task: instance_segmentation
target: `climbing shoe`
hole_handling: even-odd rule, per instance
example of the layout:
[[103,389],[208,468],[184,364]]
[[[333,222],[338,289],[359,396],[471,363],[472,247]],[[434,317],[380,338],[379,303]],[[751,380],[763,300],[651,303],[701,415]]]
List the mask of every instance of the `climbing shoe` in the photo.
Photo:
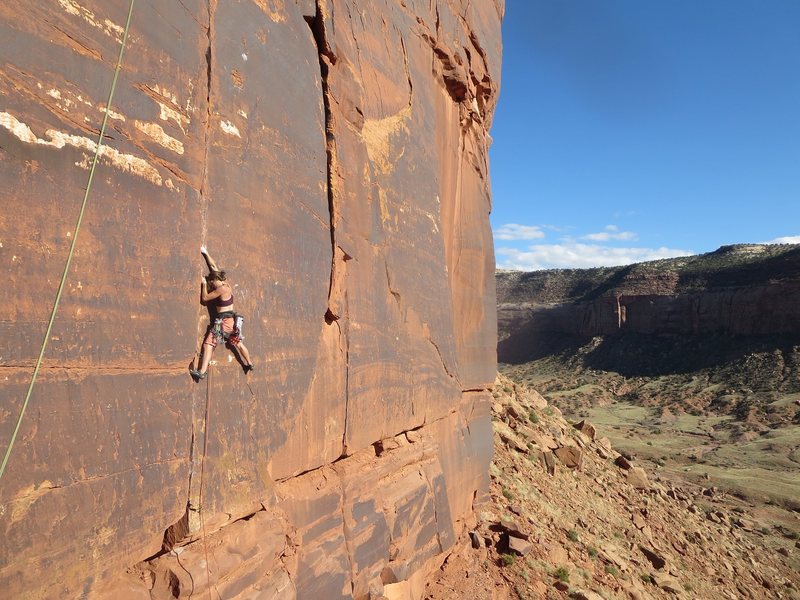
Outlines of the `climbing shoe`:
[[244,366],[244,373],[247,374],[254,370],[254,366],[251,364],[249,364]]
[[194,379],[199,380],[203,380],[206,376],[206,374],[194,369],[190,369],[190,373]]

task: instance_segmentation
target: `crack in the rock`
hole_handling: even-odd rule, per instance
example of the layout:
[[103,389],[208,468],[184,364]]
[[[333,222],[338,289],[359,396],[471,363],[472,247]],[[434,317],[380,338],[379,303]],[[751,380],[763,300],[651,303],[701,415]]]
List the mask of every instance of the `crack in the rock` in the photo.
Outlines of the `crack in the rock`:
[[[436,492],[433,484],[425,468],[421,465],[419,470],[424,478],[429,488],[433,505],[433,518],[436,528],[436,539],[439,550],[440,553],[444,551],[439,528],[439,522],[438,509],[436,499]],[[449,498],[445,498],[445,501],[449,502]]]
[[338,209],[335,199],[334,175],[336,168],[336,144],[328,78],[330,67],[336,63],[336,57],[330,47],[325,28],[325,12],[323,0],[316,0],[316,15],[304,17],[311,30],[316,47],[319,60],[324,116],[326,159],[326,178],[331,250],[331,263],[328,296],[328,305],[325,316],[325,321],[329,324],[341,317],[333,306],[333,296],[336,290],[337,277],[338,273],[337,256],[336,228],[338,217]]
[[58,26],[46,19],[42,19],[44,23],[51,27],[61,34],[69,40],[68,44],[74,48],[80,54],[94,58],[94,59],[102,62],[102,56],[100,52],[88,46]]
[[195,16],[189,9],[182,0],[177,0],[178,2],[181,6],[186,11],[190,18],[196,22],[201,28],[205,29],[205,28],[201,22]]
[[398,31],[399,38],[401,43],[401,47],[403,55],[404,68],[409,88],[409,101],[408,103],[409,107],[412,106],[413,96],[413,85],[410,72],[408,55],[404,39],[401,33]]
[[208,0],[208,22],[207,35],[208,45],[205,55],[207,80],[206,113],[206,119],[204,135],[204,152],[199,194],[201,205],[201,238],[204,243],[207,235],[208,221],[208,200],[207,195],[208,189],[208,173],[211,127],[213,113],[212,106],[212,71],[213,23],[216,5],[216,0]]
[[[212,114],[212,83],[213,77],[212,68],[214,33],[213,28],[216,5],[216,0],[208,0],[207,9],[208,13],[207,48],[205,53],[207,81],[206,100],[206,119],[204,135],[204,149],[203,164],[199,190],[201,230],[201,240],[205,244],[208,228],[208,213],[209,201],[207,196]],[[196,394],[192,393],[191,414],[190,457],[187,490],[186,510],[185,514],[186,524],[184,536],[191,534],[191,512],[201,509],[192,503],[195,470],[198,458],[196,445],[198,441],[196,399]],[[183,518],[176,524],[170,525],[165,532],[165,544],[171,529],[181,526]],[[200,337],[202,320],[198,320],[197,336]],[[203,421],[203,431],[207,427],[207,423]]]
[[454,380],[458,381],[458,378],[451,372],[446,363],[439,347],[437,343],[433,340],[431,335],[429,333],[426,337],[427,341],[434,347],[436,351],[440,361],[447,376]]
[[330,325],[336,322],[339,330],[340,341],[344,336],[345,344],[345,396],[344,423],[342,441],[342,456],[347,455],[347,418],[349,407],[349,337],[338,321],[347,311],[346,295],[342,298],[343,292],[341,286],[347,261],[352,259],[337,242],[336,231],[339,218],[339,208],[336,201],[336,174],[338,170],[336,140],[334,130],[334,121],[331,105],[332,98],[329,81],[330,69],[337,61],[337,57],[331,47],[326,29],[326,11],[325,0],[316,0],[314,16],[308,15],[304,17],[312,33],[319,60],[324,118],[326,161],[326,178],[331,250],[331,261],[327,307],[324,317],[326,323]]
[[180,461],[184,461],[185,457],[174,458],[157,461],[143,465],[139,465],[106,474],[100,475],[89,476],[83,479],[63,484],[55,484],[43,485],[30,493],[10,498],[1,504],[4,505],[29,498],[35,498],[53,490],[63,490],[74,486],[88,484],[101,480],[125,474],[131,472],[140,472],[144,469],[154,466]]
[[353,535],[352,529],[347,524],[345,512],[345,507],[348,501],[348,497],[346,491],[345,483],[341,474],[334,469],[334,473],[336,474],[341,492],[341,500],[340,505],[341,509],[342,529],[342,534],[345,541],[345,547],[349,565],[350,565],[350,577],[351,595],[355,593],[356,563],[354,560]]

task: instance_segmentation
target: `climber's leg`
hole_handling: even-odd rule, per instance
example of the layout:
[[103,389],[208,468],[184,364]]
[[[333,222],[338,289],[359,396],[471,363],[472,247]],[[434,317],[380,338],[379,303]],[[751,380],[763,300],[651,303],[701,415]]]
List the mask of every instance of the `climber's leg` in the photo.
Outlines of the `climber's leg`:
[[244,365],[245,371],[252,371],[253,367],[249,352],[244,344],[240,341],[234,346],[239,353],[245,364]]
[[216,346],[216,341],[213,329],[213,327],[210,327],[202,346],[202,351],[199,368],[190,370],[190,374],[197,379],[204,379],[213,351]]

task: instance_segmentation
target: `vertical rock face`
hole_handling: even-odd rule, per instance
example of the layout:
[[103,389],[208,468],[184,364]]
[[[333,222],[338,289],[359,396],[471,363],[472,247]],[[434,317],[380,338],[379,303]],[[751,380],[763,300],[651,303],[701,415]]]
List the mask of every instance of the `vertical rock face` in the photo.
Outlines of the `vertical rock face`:
[[[88,205],[44,362],[0,489],[0,586],[10,598],[182,598],[209,592],[225,598],[419,598],[426,574],[443,559],[486,492],[491,445],[488,393],[494,378],[496,326],[487,157],[488,131],[498,91],[502,0],[316,0],[249,0],[157,2],[138,0],[134,12],[123,64]],[[0,291],[6,314],[0,320],[0,440],[3,450],[14,429],[63,269],[106,104],[129,3],[125,0],[61,0],[0,6],[0,252],[5,282]],[[256,372],[247,376],[220,346],[208,379],[196,386],[185,370],[208,324],[208,312],[197,304],[203,242],[232,278]]]

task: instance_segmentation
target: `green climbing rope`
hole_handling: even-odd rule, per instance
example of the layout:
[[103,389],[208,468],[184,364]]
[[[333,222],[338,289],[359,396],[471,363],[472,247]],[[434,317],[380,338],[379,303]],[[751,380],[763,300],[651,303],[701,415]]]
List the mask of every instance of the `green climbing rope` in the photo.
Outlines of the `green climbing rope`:
[[89,174],[88,181],[75,228],[75,231],[48,324],[41,348],[35,367],[17,422],[0,467],[0,479],[2,479],[14,445],[36,381],[50,335],[70,266],[90,191],[94,174],[101,149],[117,81],[127,40],[135,0],[131,0],[126,23],[116,66],[100,132]]

